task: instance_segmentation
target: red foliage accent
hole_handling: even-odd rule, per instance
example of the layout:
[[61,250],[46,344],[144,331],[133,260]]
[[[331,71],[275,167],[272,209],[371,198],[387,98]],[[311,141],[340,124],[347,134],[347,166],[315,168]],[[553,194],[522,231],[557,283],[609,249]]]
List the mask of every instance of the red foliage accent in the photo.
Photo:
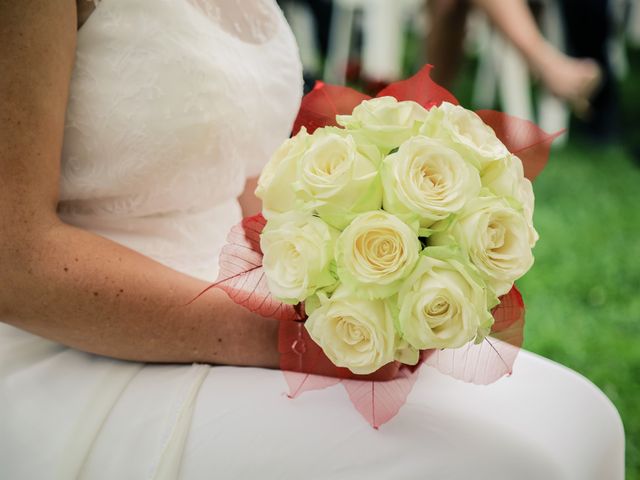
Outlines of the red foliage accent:
[[289,397],[294,398],[306,391],[320,389],[339,382],[343,378],[349,378],[353,375],[348,369],[335,366],[326,356],[320,346],[315,343],[308,333],[302,322],[284,321],[280,323],[278,345],[280,356],[280,367],[290,388]]
[[[321,376],[347,379],[370,380],[389,380],[395,378],[400,365],[397,361],[384,366],[377,371],[369,375],[356,375],[346,368],[335,366],[321,348],[311,337],[302,322],[282,321],[280,325],[279,332],[278,349],[280,353],[280,368],[285,371],[309,373],[313,376]],[[314,389],[306,386],[303,391]],[[296,379],[292,384],[297,385]],[[312,381],[311,377],[305,381]]]
[[492,311],[495,320],[490,336],[519,348],[523,345],[524,335],[525,307],[521,294],[515,285],[508,293],[502,296],[500,304]]
[[481,110],[476,112],[486,124],[493,128],[497,136],[508,149],[512,153],[520,158],[523,163],[525,177],[533,181],[538,174],[543,170],[548,160],[552,142],[559,136],[564,133],[564,130],[550,134],[546,132],[530,121],[511,116],[501,112],[490,110]]
[[413,76],[407,79],[392,83],[387,87],[378,93],[377,97],[386,96],[390,96],[394,97],[399,101],[413,101],[418,103],[428,109],[433,106],[437,106],[444,102],[448,102],[458,106],[459,103],[453,94],[433,81],[430,76],[430,72],[433,67],[432,65],[425,65],[420,71]]
[[317,82],[313,90],[303,97],[298,115],[294,123],[292,134],[297,134],[301,127],[305,126],[309,133],[313,133],[318,128],[337,125],[336,119],[336,115],[351,114],[354,108],[363,101],[371,98],[369,96],[347,87],[326,84],[322,82]]
[[335,377],[331,377],[316,375],[309,373],[298,372],[283,370],[284,377],[289,387],[289,392],[288,397],[292,399],[296,398],[303,393],[307,391],[320,390],[334,385],[340,383],[343,379]]
[[342,382],[356,408],[373,427],[377,428],[394,417],[404,403],[416,380],[419,366],[409,367],[393,361],[370,375],[358,375],[351,373],[348,369],[335,366],[326,356],[320,346],[315,343],[306,330],[302,322],[283,321],[280,325],[279,339],[280,365],[290,389],[289,397],[294,398],[307,391],[322,389]]
[[443,373],[466,382],[486,385],[494,382],[505,375],[511,375],[513,364],[523,342],[524,316],[525,311],[523,301],[519,291],[514,286],[510,292],[501,297],[501,302],[492,312],[495,319],[491,334],[481,343],[476,345],[472,342],[458,349],[433,350],[426,360],[426,364],[434,367]]
[[376,429],[393,418],[405,403],[418,377],[419,368],[401,366],[394,380],[383,381],[342,380],[342,382],[353,404],[360,414]]
[[260,315],[281,320],[294,320],[303,318],[300,310],[293,306],[285,304],[274,298],[269,291],[262,265],[263,255],[260,246],[260,235],[267,221],[259,214],[255,216],[244,218],[241,223],[233,227],[227,238],[227,243],[221,250],[219,261],[219,274],[217,280],[197,296],[192,302],[212,288],[217,287],[225,291],[234,302]]

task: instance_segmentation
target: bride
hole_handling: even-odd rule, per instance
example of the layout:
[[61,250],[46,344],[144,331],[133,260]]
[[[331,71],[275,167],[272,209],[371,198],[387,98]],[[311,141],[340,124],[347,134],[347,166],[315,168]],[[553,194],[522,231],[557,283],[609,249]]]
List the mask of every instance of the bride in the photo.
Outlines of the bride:
[[295,42],[274,0],[103,0],[99,3],[67,0],[0,1],[0,262],[0,479],[201,478],[476,478],[617,479],[623,476],[623,436],[619,416],[603,394],[576,373],[522,351],[513,375],[487,388],[465,385],[425,367],[406,405],[394,420],[377,432],[359,417],[340,388],[331,388],[289,401],[278,365],[277,322],[247,312],[215,289],[187,307],[187,303],[216,277],[218,252],[230,227],[259,208],[251,194],[255,178],[273,150],[287,137],[301,99],[302,77]]

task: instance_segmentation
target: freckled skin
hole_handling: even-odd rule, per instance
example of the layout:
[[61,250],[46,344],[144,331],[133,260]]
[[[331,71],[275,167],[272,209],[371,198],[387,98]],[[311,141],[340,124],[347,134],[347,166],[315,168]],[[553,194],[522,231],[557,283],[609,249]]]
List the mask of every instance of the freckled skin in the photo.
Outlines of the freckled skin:
[[[150,362],[195,362],[278,367],[279,357],[277,350],[278,322],[255,315],[236,305],[220,290],[214,289],[190,305],[190,300],[207,287],[207,283],[177,272],[138,253],[99,236],[63,223],[56,214],[65,111],[75,55],[77,28],[91,13],[83,1],[78,17],[75,0],[0,0],[0,178],[0,320],[36,334],[85,351],[122,359]],[[245,214],[253,214],[260,210],[258,201],[251,193],[256,185],[252,180],[240,200]]]

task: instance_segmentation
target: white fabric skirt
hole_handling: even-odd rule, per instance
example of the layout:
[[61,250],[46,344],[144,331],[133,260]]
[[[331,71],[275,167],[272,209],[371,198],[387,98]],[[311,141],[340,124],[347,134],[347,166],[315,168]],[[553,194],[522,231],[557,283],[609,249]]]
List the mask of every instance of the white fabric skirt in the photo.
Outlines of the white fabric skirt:
[[624,476],[624,433],[618,413],[602,392],[576,372],[522,350],[514,367],[514,374],[489,386],[474,386],[450,378],[425,365],[406,405],[396,417],[376,431],[354,409],[341,385],[306,393],[292,401],[286,395],[286,384],[281,372],[255,368],[195,365],[150,365],[118,361],[82,353],[0,323],[0,479],[250,479],[468,479],[539,479],[622,480]]

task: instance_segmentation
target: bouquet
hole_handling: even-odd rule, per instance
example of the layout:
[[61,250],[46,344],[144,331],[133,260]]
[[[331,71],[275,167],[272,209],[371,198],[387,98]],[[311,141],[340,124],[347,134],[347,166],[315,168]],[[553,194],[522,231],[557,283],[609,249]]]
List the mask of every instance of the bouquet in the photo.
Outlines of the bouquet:
[[530,180],[544,167],[554,135],[547,134],[531,123],[492,111],[473,112],[460,106],[453,95],[431,81],[427,65],[415,77],[389,85],[374,99],[350,89],[319,83],[304,99],[291,137],[275,152],[261,174],[256,193],[263,203],[263,214],[248,218],[232,230],[220,257],[220,276],[212,286],[223,288],[233,300],[262,315],[279,319],[281,365],[294,397],[305,391],[342,383],[357,409],[376,428],[393,417],[405,402],[422,363],[465,381],[487,385],[510,372],[523,338],[524,305],[514,282],[528,271],[533,263],[532,249],[538,237],[533,225],[534,196]]

